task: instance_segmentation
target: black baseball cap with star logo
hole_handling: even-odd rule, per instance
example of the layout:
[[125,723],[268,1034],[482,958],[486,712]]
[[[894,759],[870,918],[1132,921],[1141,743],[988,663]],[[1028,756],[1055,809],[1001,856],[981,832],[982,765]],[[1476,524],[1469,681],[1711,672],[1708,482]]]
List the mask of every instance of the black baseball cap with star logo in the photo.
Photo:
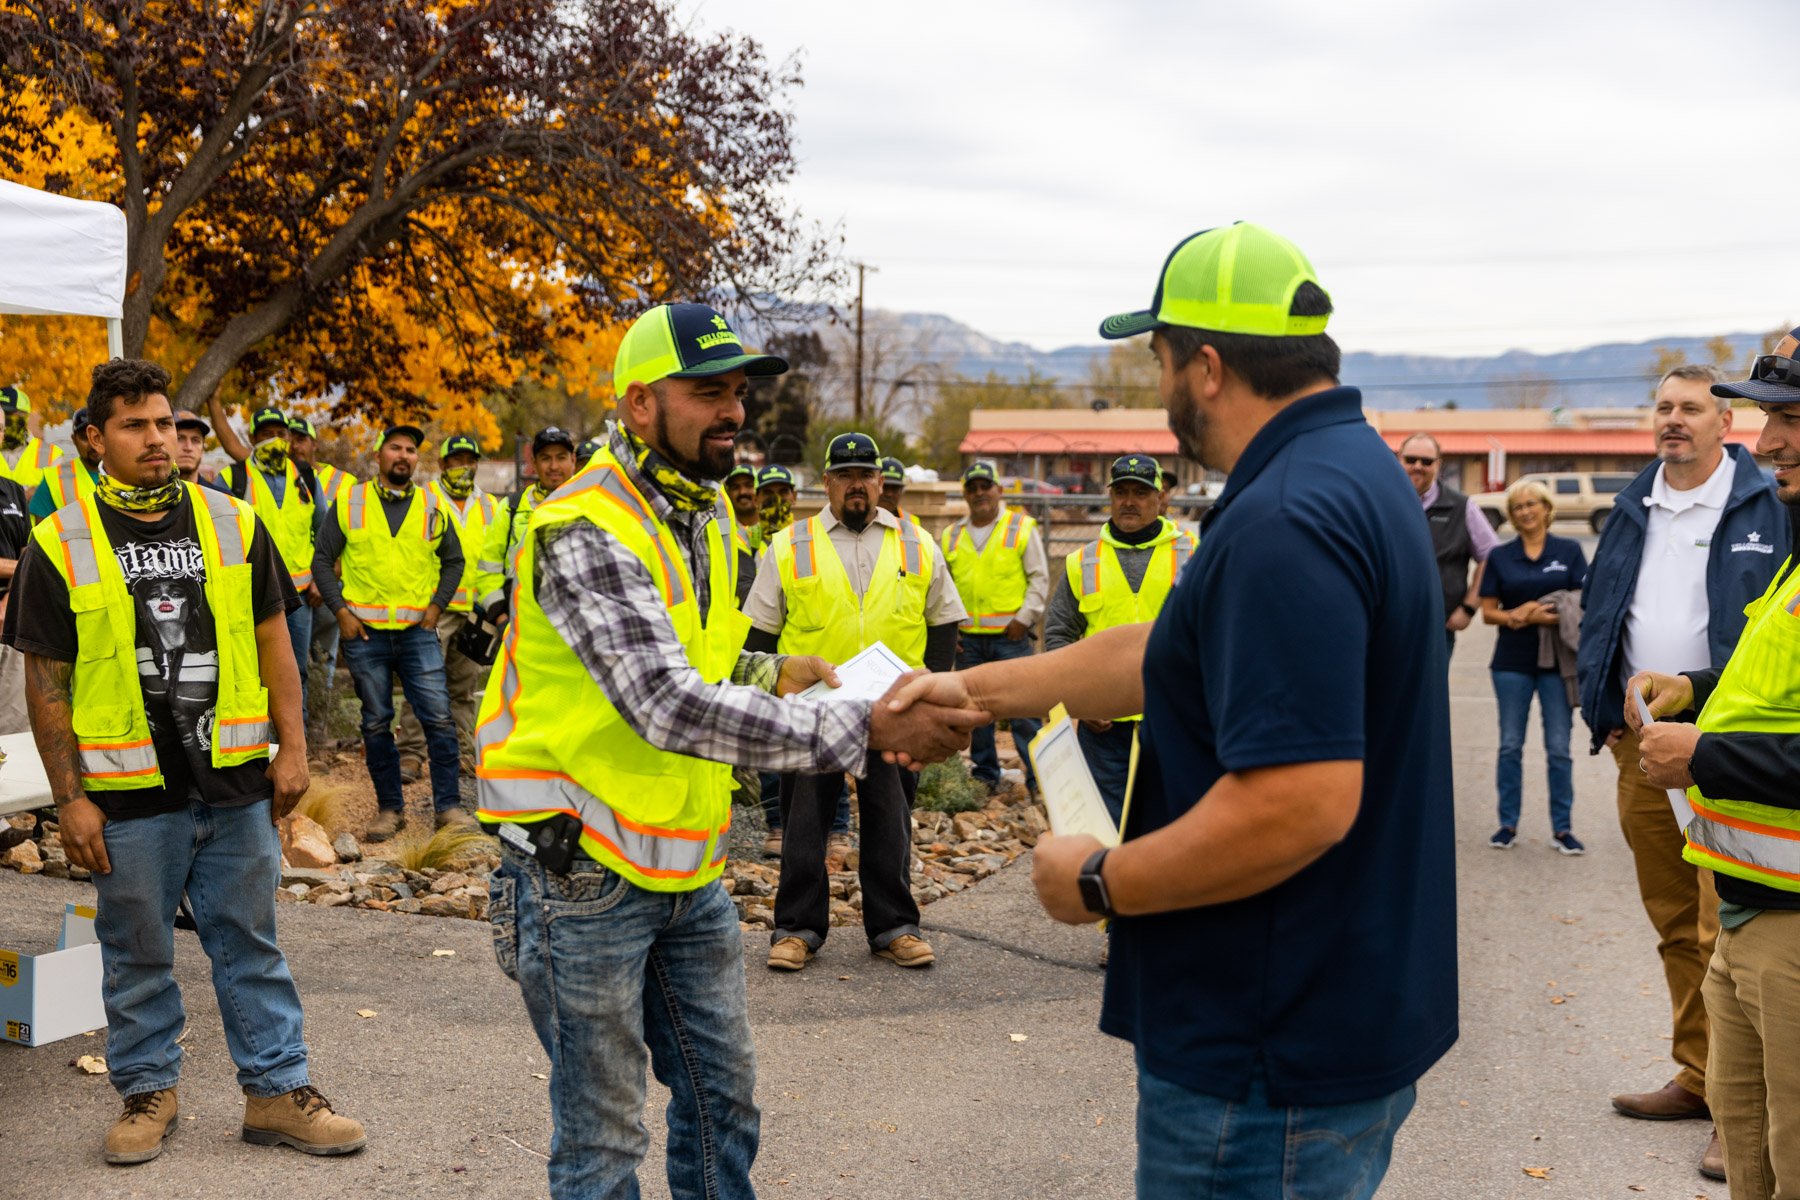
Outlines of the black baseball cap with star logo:
[[657,305],[634,321],[622,340],[614,361],[614,393],[622,399],[632,383],[651,384],[667,378],[697,378],[743,369],[751,378],[785,374],[789,363],[779,356],[749,353],[724,317],[706,304],[676,303]]
[[828,445],[825,467],[825,473],[848,469],[867,469],[879,471],[881,467],[881,456],[875,441],[867,434],[853,432],[836,435]]
[[280,410],[274,407],[266,407],[256,412],[251,423],[253,432],[259,431],[269,425],[279,426],[285,431],[288,427],[288,421]]
[[445,459],[457,453],[467,453],[473,455],[479,459],[483,456],[479,445],[471,436],[464,434],[459,434],[451,437],[444,442],[440,448],[439,454],[440,460]]
[[903,484],[907,482],[904,468],[899,459],[891,456],[882,457],[880,465],[883,483],[898,483]]
[[795,477],[790,469],[781,465],[769,465],[762,468],[756,476],[757,489],[774,484],[786,485],[792,489],[796,486]]
[[1114,460],[1109,471],[1109,487],[1125,482],[1137,482],[1155,490],[1161,490],[1161,469],[1156,459],[1147,455],[1124,455]]

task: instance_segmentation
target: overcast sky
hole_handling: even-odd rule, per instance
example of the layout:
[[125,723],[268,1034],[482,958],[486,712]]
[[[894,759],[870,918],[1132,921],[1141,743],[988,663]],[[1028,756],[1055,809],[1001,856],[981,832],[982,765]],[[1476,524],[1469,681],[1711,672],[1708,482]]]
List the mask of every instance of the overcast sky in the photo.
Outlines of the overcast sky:
[[1800,318],[1800,154],[1792,128],[1800,92],[1792,14],[1777,0],[1712,5],[1661,3],[1412,3],[1396,0],[1237,3],[913,1],[904,5],[694,0],[684,5],[705,28],[733,27],[758,39],[773,59],[798,52],[806,85],[794,96],[801,165],[790,194],[814,220],[841,224],[848,254],[880,269],[867,282],[870,306],[948,314],[991,336],[1047,347],[1093,342],[1101,316],[1147,304],[1166,252],[1187,233],[1236,219],[1261,221],[1305,249],[1339,310],[1331,328],[1345,348],[1464,355],[1767,328]]

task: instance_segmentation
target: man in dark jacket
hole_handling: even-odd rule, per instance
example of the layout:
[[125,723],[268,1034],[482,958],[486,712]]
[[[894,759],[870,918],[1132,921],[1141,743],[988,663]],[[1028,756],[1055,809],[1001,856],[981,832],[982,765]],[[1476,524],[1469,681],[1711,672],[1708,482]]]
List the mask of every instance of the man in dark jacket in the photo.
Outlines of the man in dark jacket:
[[[1639,671],[1677,672],[1724,665],[1744,625],[1743,607],[1763,593],[1787,553],[1788,519],[1772,487],[1742,447],[1723,444],[1733,420],[1729,402],[1710,393],[1723,376],[1712,367],[1688,365],[1668,372],[1654,392],[1653,427],[1658,458],[1621,492],[1596,549],[1588,577],[1578,663],[1583,714],[1591,729],[1593,753],[1610,746],[1618,766],[1617,798],[1621,828],[1634,856],[1641,898],[1656,932],[1673,1011],[1672,1055],[1679,1070],[1659,1091],[1613,1096],[1613,1106],[1626,1116],[1655,1120],[1706,1119],[1707,1026],[1700,988],[1717,933],[1717,899],[1710,873],[1683,861],[1684,840],[1663,790],[1646,783],[1635,735],[1624,728],[1624,682]],[[1721,1170],[1716,1136],[1702,1161],[1703,1174]]]
[[[1794,627],[1800,603],[1800,577],[1790,568],[1751,606],[1742,635],[1725,668],[1634,675],[1627,688],[1645,697],[1656,721],[1640,730],[1640,750],[1644,777],[1655,787],[1684,788],[1692,815],[1684,819],[1686,861],[1713,870],[1720,904],[1718,939],[1703,986],[1709,1029],[1706,1096],[1724,1146],[1723,1162],[1734,1200],[1766,1200],[1800,1191],[1800,1058],[1792,1050],[1800,1035],[1800,788],[1800,642]],[[1798,329],[1757,361],[1749,381],[1714,386],[1714,394],[1752,399],[1767,417],[1756,450],[1773,461],[1778,498],[1800,519],[1800,334]],[[1635,705],[1628,725],[1638,727]]]

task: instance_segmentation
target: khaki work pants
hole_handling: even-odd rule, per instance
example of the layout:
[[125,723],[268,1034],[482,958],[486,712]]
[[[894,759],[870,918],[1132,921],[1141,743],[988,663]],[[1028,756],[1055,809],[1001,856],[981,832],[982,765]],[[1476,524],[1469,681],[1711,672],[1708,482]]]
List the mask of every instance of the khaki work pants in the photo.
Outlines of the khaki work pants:
[[1666,791],[1649,783],[1640,767],[1638,738],[1628,730],[1612,748],[1618,768],[1617,800],[1621,830],[1634,858],[1642,903],[1659,938],[1658,947],[1670,995],[1673,1018],[1672,1056],[1678,1067],[1675,1082],[1692,1093],[1705,1097],[1708,1050],[1707,1014],[1701,991],[1718,932],[1719,903],[1711,872],[1688,863],[1681,856],[1686,841],[1675,821]]
[[[480,700],[489,670],[460,652],[453,644],[454,637],[468,623],[468,614],[461,612],[444,612],[440,617],[436,631],[442,650],[452,717],[457,730],[459,754],[465,767],[471,767],[475,761],[474,727]],[[422,765],[428,760],[423,730],[409,703],[401,701],[396,729],[396,738],[400,758]]]
[[1708,1069],[1708,1101],[1722,1141],[1732,1200],[1800,1200],[1800,911],[1767,910],[1737,928],[1721,931],[1703,988],[1712,1033]]

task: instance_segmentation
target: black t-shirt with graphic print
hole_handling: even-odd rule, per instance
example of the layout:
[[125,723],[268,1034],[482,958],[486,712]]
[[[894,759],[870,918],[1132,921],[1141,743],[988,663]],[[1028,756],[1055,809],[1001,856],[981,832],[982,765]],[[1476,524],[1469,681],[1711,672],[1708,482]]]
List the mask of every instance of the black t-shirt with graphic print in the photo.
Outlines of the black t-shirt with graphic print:
[[[178,811],[195,799],[217,806],[239,806],[272,796],[265,760],[217,770],[211,764],[211,736],[217,693],[219,667],[213,619],[204,591],[204,561],[189,497],[155,521],[143,522],[99,504],[101,520],[135,603],[139,680],[164,786],[151,788],[89,791],[88,795],[111,820]],[[20,563],[3,639],[20,650],[69,663],[77,659],[78,637],[65,582],[35,540]],[[297,608],[300,602],[270,538],[259,519],[249,549],[255,619],[259,622]]]

